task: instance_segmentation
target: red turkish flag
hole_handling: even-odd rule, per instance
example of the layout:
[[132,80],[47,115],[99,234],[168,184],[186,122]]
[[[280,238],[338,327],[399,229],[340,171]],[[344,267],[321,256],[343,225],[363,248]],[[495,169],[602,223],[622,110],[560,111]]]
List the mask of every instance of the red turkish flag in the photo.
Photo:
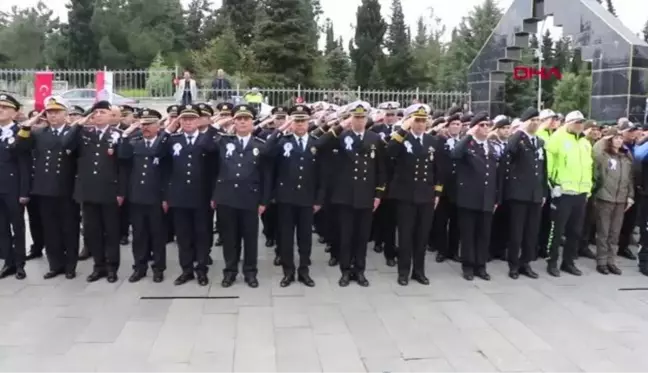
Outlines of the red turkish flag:
[[44,102],[46,98],[52,95],[52,91],[54,76],[53,72],[44,71],[35,73],[34,88],[34,102],[35,110],[40,111],[44,110]]

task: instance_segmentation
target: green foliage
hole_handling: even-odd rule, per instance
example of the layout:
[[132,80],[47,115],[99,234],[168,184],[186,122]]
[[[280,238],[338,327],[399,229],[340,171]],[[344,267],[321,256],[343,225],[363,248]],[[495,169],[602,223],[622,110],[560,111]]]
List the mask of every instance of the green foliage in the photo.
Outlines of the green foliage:
[[612,0],[606,0],[607,9],[612,15],[617,16],[616,11],[612,2]]
[[591,83],[591,76],[585,73],[578,74],[570,73],[565,73],[561,81],[557,83],[554,92],[554,103],[552,107],[555,112],[566,113],[575,110],[580,110],[584,115],[588,115],[590,107]]
[[169,67],[165,65],[162,56],[158,53],[151,64],[148,70],[148,78],[146,82],[146,91],[153,97],[163,97],[168,95],[173,92],[172,82],[168,73]]
[[99,50],[96,42],[97,38],[92,27],[92,22],[95,9],[96,0],[71,0],[66,6],[68,13],[67,37],[68,57],[68,66],[79,68],[96,68],[99,56]]
[[373,73],[377,66],[378,61],[383,58],[383,53],[382,49],[384,41],[384,36],[387,29],[387,25],[381,14],[381,7],[378,0],[362,0],[361,4],[358,8],[356,14],[356,24],[354,41],[350,45],[350,54],[355,66],[354,76],[356,84],[362,87],[376,86],[379,83],[371,80],[372,73],[376,77],[381,75],[379,71]]
[[387,36],[386,44],[389,54],[386,61],[386,70],[382,73],[385,77],[385,84],[391,88],[402,89],[411,88],[415,83],[412,76],[412,67],[414,60],[411,49],[410,40],[406,26],[402,7],[401,0],[392,0],[392,17]]
[[644,42],[645,40],[648,44],[648,20],[647,20],[642,31]]

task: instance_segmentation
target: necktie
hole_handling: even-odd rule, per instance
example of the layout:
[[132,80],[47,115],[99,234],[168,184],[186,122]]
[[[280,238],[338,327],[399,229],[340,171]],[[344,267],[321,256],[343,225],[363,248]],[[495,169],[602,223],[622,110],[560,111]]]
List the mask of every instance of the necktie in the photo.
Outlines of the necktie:
[[304,151],[302,150],[304,150],[303,144],[303,140],[300,136],[298,139],[298,143],[300,150]]
[[151,141],[149,140],[145,140],[145,145],[148,150],[151,146]]
[[191,136],[187,136],[187,140],[190,145],[193,145],[193,136],[189,135]]
[[423,146],[423,138],[422,137],[418,137],[419,143],[420,141],[421,146]]
[[537,146],[536,139],[534,136],[531,140],[533,147],[536,148]]
[[241,148],[244,148],[244,142],[243,138],[239,138],[239,141]]

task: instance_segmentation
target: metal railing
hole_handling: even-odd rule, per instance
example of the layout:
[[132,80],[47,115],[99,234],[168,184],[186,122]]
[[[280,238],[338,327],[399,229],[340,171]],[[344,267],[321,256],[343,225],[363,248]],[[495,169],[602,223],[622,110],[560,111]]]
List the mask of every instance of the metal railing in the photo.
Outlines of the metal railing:
[[[263,101],[272,106],[293,104],[298,97],[307,102],[325,101],[338,104],[342,104],[361,99],[375,106],[384,101],[396,101],[406,106],[416,101],[426,103],[436,109],[446,109],[454,105],[462,105],[466,110],[470,110],[470,94],[466,92],[438,92],[419,89],[405,90],[372,90],[359,87],[354,89],[308,88],[299,86],[294,88],[275,88],[259,87],[259,91],[263,96]],[[137,100],[143,104],[151,102],[159,105],[177,103],[175,80],[176,69],[150,70],[110,70],[113,74],[113,92],[121,96]],[[99,70],[48,70],[54,73],[53,93],[73,97],[80,95],[69,91],[80,89],[94,89],[96,74]],[[10,92],[27,101],[34,97],[34,75],[39,70],[23,69],[0,69],[0,91]],[[242,100],[251,88],[231,82],[231,90],[211,90],[212,77],[208,78],[195,78],[198,86],[198,97],[193,101],[224,100]]]

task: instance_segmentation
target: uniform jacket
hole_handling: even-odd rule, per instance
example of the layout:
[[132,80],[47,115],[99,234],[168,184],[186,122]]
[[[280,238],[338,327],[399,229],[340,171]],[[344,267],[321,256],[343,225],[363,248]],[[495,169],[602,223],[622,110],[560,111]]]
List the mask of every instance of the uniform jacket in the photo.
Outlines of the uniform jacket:
[[440,187],[441,195],[446,196],[451,201],[456,201],[456,166],[455,161],[452,157],[451,154],[455,147],[459,142],[460,138],[447,138],[439,136],[438,138],[441,145],[439,150],[436,152],[435,156],[437,160],[437,183]]
[[457,206],[462,208],[486,212],[490,212],[494,211],[495,205],[499,204],[498,171],[498,165],[497,156],[495,151],[490,143],[486,141],[488,151],[471,136],[467,135],[456,145],[452,152],[452,156],[455,160],[456,164],[456,174]]
[[509,200],[534,203],[542,203],[543,199],[547,197],[548,192],[547,167],[547,161],[546,152],[544,148],[544,142],[540,137],[536,136],[536,145],[534,146],[530,137],[524,131],[517,131],[510,137],[499,166],[505,169],[501,170],[504,179],[503,186],[503,196],[504,200]]
[[338,174],[336,182],[332,187],[330,203],[350,206],[360,209],[373,208],[374,198],[383,198],[385,190],[386,177],[385,170],[385,163],[384,144],[379,135],[371,131],[365,131],[362,140],[351,130],[344,130],[338,126],[325,134],[319,139],[317,148],[326,151],[337,151],[339,159],[336,163],[337,168],[334,172]]
[[323,188],[320,188],[321,162],[316,145],[317,139],[309,134],[305,148],[300,147],[294,135],[283,135],[277,131],[269,138],[267,144],[269,151],[269,155],[274,161],[273,193],[272,197],[277,203],[290,204],[301,206],[307,206],[322,205],[324,198]]
[[28,197],[30,189],[31,169],[30,170],[31,156],[29,150],[29,144],[19,140],[20,136],[17,136],[20,130],[19,125],[15,124],[10,127],[10,132],[6,138],[2,133],[0,139],[0,194],[7,194],[16,196],[16,198],[21,197]]
[[272,161],[267,157],[268,149],[265,142],[257,137],[251,136],[243,149],[236,135],[217,135],[213,140],[218,157],[219,166],[215,184],[212,195],[212,199],[218,205],[223,205],[246,210],[256,210],[260,205],[267,206],[270,201],[271,183],[268,170]]
[[601,147],[600,151],[594,151],[594,183],[593,196],[597,199],[608,202],[619,203],[627,203],[628,198],[634,199],[633,164],[633,160],[628,149],[622,148],[621,152],[617,154],[613,154],[606,149],[606,144],[610,141],[606,138],[602,138],[595,146],[595,148]]
[[[433,203],[436,195],[437,177],[437,163],[436,154],[439,149],[439,142],[433,135],[423,134],[423,144],[410,133],[401,129],[397,131],[400,136],[392,138],[387,146],[387,155],[394,160],[394,174],[388,186],[387,191],[389,197],[396,200],[417,203]],[[402,138],[402,141],[397,141]]]
[[166,150],[167,136],[158,135],[151,147],[147,147],[143,137],[133,137],[129,138],[123,142],[119,149],[119,157],[128,162],[128,191],[129,201],[132,203],[148,205],[159,204],[164,200],[168,184],[167,179],[168,167],[168,159]]
[[117,153],[122,141],[122,132],[114,127],[109,126],[100,138],[99,132],[93,127],[72,126],[61,138],[63,150],[68,154],[75,154],[77,158],[77,176],[74,193],[74,198],[79,202],[85,202],[103,204],[117,204],[116,196],[126,196],[127,182],[127,172]]

